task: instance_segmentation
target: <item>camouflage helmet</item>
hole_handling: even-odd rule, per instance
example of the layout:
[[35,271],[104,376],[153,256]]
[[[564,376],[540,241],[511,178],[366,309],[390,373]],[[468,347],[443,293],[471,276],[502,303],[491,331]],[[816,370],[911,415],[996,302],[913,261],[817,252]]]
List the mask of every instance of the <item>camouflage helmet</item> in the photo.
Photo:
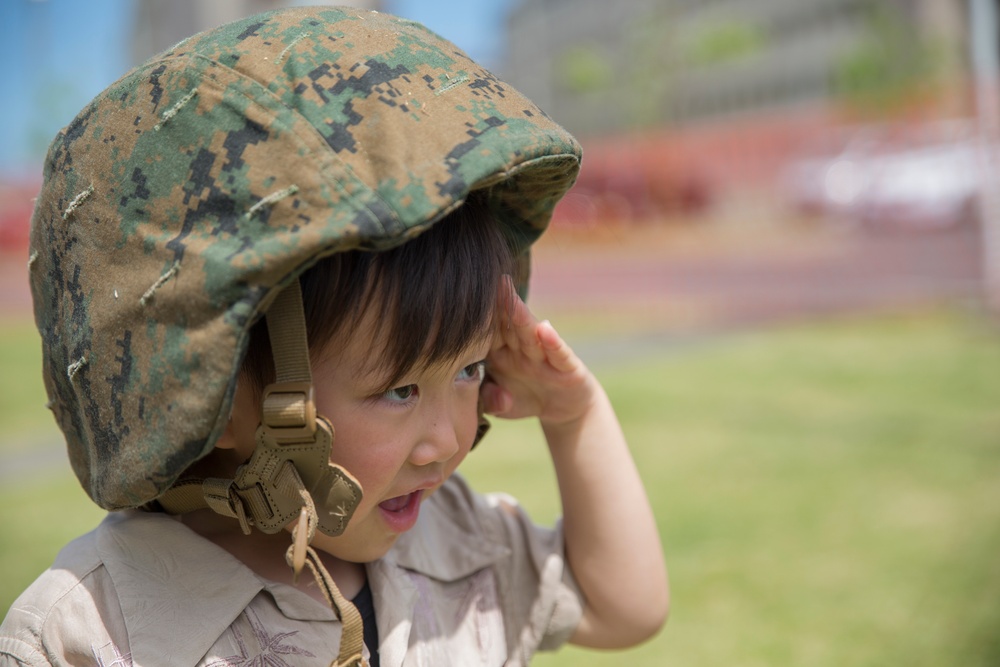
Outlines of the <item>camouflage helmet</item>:
[[471,190],[485,190],[489,207],[515,243],[523,282],[527,276],[527,248],[546,227],[555,203],[575,181],[581,153],[576,141],[527,99],[468,58],[462,51],[418,24],[384,14],[354,9],[309,7],[273,11],[194,36],[126,74],[92,101],[54,140],[47,156],[43,185],[32,221],[30,270],[36,322],[43,339],[45,385],[55,417],[65,435],[73,469],[93,501],[109,510],[140,506],[162,495],[188,466],[209,452],[225,429],[251,325],[263,315],[280,292],[320,258],[351,249],[386,249],[404,242],[460,206]]

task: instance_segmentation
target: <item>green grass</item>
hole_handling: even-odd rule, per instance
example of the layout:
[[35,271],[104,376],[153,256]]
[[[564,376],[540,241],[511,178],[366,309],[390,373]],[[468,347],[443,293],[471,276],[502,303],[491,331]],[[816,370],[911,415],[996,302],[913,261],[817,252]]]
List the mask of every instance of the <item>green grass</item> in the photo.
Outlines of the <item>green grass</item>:
[[[568,649],[536,660],[543,667],[606,665],[716,667],[720,665],[759,666],[994,665],[1000,663],[1000,420],[1000,337],[961,315],[939,312],[813,324],[719,340],[701,347],[653,355],[628,365],[598,369],[617,407],[657,513],[671,573],[673,610],[667,628],[653,641],[623,654]],[[52,478],[23,479],[0,488],[1,566],[0,609],[46,565],[63,542],[93,525],[97,516],[67,472]],[[549,522],[559,513],[553,475],[537,429],[528,424],[496,423],[493,432],[462,466],[466,475],[482,490],[503,489],[518,497],[540,521]]]
[[6,611],[20,592],[51,563],[60,548],[71,539],[89,531],[100,521],[104,513],[88,499],[65,461],[49,474],[39,474],[30,478],[6,483],[0,487],[0,562],[0,610]]
[[[755,665],[995,665],[1000,655],[1000,451],[1000,338],[977,330],[976,324],[940,314],[821,324],[745,336],[675,356],[665,355],[600,374],[619,411],[659,519],[672,581],[672,614],[666,630],[650,643],[624,655],[568,650],[537,660],[538,665]],[[479,488],[503,488],[522,498],[538,517],[548,521],[557,511],[550,469],[538,440],[515,436],[488,442],[464,466]]]
[[0,424],[4,424],[4,435],[0,440],[0,454],[16,449],[23,449],[43,438],[52,439],[59,438],[58,431],[50,412],[44,407],[47,400],[41,374],[42,356],[40,337],[30,317],[20,317],[0,321],[0,367],[3,371],[3,376],[0,380]]

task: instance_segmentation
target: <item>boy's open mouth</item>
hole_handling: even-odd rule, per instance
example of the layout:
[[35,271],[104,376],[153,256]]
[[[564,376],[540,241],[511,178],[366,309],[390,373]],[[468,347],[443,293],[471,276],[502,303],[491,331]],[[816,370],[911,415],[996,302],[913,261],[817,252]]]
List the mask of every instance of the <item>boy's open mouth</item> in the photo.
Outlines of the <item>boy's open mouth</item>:
[[419,490],[408,494],[388,499],[379,504],[380,515],[392,531],[398,533],[406,532],[414,526],[419,515],[420,503],[423,491]]
[[418,491],[409,494],[392,498],[381,503],[378,505],[384,510],[390,512],[398,512],[404,510],[413,501],[417,500],[420,492]]

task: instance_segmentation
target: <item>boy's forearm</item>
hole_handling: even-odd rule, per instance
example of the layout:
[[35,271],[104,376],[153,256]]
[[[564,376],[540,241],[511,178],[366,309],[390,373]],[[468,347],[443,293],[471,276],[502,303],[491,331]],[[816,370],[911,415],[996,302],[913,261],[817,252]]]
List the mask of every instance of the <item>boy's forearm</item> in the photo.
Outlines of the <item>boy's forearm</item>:
[[609,648],[630,646],[647,639],[658,631],[665,620],[669,605],[669,594],[665,564],[656,523],[641,480],[610,402],[602,388],[594,380],[595,390],[589,409],[576,421],[558,424],[542,424],[556,470],[563,507],[567,559],[586,599],[583,621],[570,641],[587,646]]

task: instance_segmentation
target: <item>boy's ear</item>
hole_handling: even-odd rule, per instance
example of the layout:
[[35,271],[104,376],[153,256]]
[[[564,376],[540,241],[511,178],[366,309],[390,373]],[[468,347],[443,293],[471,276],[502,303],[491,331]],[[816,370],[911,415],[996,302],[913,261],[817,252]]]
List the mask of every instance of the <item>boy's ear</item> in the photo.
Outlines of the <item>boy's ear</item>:
[[215,444],[215,449],[231,450],[236,448],[237,442],[232,415],[230,418],[223,433]]
[[259,409],[252,388],[243,383],[238,382],[235,391],[230,415],[224,431],[215,444],[216,449],[233,450],[247,450],[245,455],[249,456],[253,449],[254,436],[260,419]]

